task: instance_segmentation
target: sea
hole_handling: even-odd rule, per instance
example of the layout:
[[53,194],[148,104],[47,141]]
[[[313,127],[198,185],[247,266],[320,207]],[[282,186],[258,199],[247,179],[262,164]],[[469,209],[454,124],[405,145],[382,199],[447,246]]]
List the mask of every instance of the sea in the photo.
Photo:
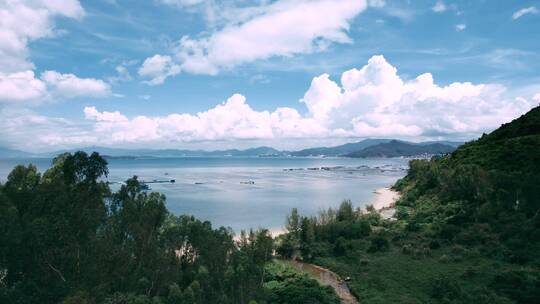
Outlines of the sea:
[[[214,227],[222,226],[232,228],[237,234],[242,230],[262,228],[278,231],[283,228],[286,216],[293,208],[297,208],[300,214],[307,216],[313,216],[323,209],[338,207],[343,200],[351,200],[354,206],[362,207],[373,201],[376,189],[390,186],[406,174],[408,167],[408,159],[400,158],[378,158],[368,159],[319,157],[186,157],[184,158],[131,158],[109,159],[109,174],[107,178],[113,190],[118,190],[126,179],[135,175],[141,180],[147,182],[151,190],[162,193],[167,197],[167,209],[172,213],[193,215],[199,219],[211,221]],[[52,160],[45,158],[31,159],[0,159],[0,183],[4,183],[13,167],[18,164],[34,164],[42,172],[50,167]]]

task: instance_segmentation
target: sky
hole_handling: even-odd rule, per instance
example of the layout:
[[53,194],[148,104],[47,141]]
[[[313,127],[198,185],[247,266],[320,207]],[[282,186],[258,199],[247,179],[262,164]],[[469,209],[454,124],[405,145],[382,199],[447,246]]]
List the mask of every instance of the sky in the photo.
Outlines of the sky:
[[369,138],[394,138],[413,141],[434,140],[471,140],[523,114],[540,103],[540,1],[481,0],[473,1],[429,0],[422,1],[374,0],[100,0],[0,0],[0,146],[34,152],[97,146],[132,148],[222,149],[251,147],[264,145],[284,149],[334,145]]

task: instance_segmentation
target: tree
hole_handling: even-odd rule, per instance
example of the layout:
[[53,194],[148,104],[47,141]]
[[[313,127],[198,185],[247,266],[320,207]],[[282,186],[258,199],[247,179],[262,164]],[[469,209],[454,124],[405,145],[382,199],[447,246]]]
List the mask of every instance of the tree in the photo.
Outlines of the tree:
[[293,208],[290,215],[286,217],[286,228],[289,233],[297,240],[299,239],[299,235],[301,230],[300,223],[300,216],[299,216],[297,208]]
[[335,255],[338,256],[342,256],[346,254],[347,252],[347,242],[345,238],[344,237],[340,237],[335,241],[333,250]]
[[352,221],[354,218],[354,210],[352,206],[352,202],[349,200],[344,200],[340,205],[340,206],[337,213],[337,220],[340,221]]
[[283,237],[278,245],[276,250],[279,255],[284,258],[290,258],[294,255],[295,249],[294,241],[292,240],[290,235],[288,234]]

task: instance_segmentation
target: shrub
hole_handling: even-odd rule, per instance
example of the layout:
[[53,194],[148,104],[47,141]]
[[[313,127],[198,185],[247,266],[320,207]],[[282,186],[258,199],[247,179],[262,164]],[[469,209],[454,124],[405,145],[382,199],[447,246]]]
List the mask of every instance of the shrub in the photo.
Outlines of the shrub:
[[429,243],[429,248],[432,249],[437,249],[441,247],[440,243],[438,242],[440,241],[435,240],[431,240]]
[[449,256],[445,254],[443,254],[439,259],[440,262],[445,264],[450,262],[451,260]]
[[406,244],[402,246],[402,253],[407,254],[407,255],[412,253],[414,249],[412,245],[410,244]]
[[346,254],[348,248],[346,239],[342,237],[339,237],[336,241],[334,245],[334,254],[337,256],[342,256]]
[[413,252],[413,257],[417,259],[418,259],[426,257],[431,256],[431,251],[429,248],[423,247],[421,248],[415,249]]
[[448,240],[452,240],[455,236],[460,230],[458,226],[453,225],[449,224],[444,224],[442,225],[441,225],[438,236],[443,239]]
[[464,278],[471,278],[477,275],[478,273],[478,269],[473,267],[467,267],[463,273],[462,276]]
[[415,232],[420,230],[420,224],[418,222],[414,221],[409,221],[405,227],[405,230],[411,232]]
[[472,246],[477,245],[481,245],[493,242],[497,242],[498,240],[495,234],[492,233],[491,228],[488,224],[474,224],[469,227],[461,232],[457,237],[457,241],[462,244]]
[[359,220],[355,222],[349,227],[350,232],[348,236],[350,236],[350,238],[360,238],[368,236],[372,231],[370,223],[366,220]]
[[288,237],[284,237],[281,242],[276,249],[277,253],[284,258],[290,258],[294,255],[295,247],[293,241]]
[[462,295],[462,291],[461,288],[456,281],[445,276],[438,276],[433,282],[431,288],[431,296],[436,299],[441,300],[446,300],[452,301],[460,299]]
[[383,235],[379,233],[371,238],[370,243],[370,247],[368,248],[368,252],[373,252],[384,251],[388,250],[389,246],[389,241]]
[[540,272],[537,270],[512,270],[508,271],[505,271],[496,275],[491,285],[494,290],[498,290],[502,293],[508,296],[519,303],[540,303]]
[[468,251],[467,249],[462,246],[458,245],[453,245],[451,249],[452,253],[458,255],[465,255]]
[[409,214],[407,208],[403,206],[397,206],[396,209],[395,215],[396,219],[400,220],[404,220],[408,218],[409,218]]

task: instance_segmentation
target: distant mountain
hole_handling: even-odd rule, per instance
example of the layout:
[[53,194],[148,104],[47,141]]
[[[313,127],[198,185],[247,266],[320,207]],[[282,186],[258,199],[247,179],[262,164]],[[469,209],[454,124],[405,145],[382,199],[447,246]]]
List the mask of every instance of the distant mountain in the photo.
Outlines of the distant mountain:
[[0,158],[17,158],[21,157],[22,158],[35,156],[33,154],[19,150],[12,149],[1,147],[0,148]]
[[66,152],[83,151],[90,153],[95,151],[105,156],[116,157],[209,157],[232,156],[242,157],[261,156],[266,156],[283,155],[283,152],[282,152],[270,147],[259,147],[242,150],[237,149],[219,150],[215,151],[195,150],[160,149],[159,150],[147,149],[122,149],[93,146],[78,149],[57,151],[45,154],[50,157]]
[[435,143],[451,146],[456,147],[456,148],[464,144],[466,142],[458,141],[425,141],[427,142],[422,142],[417,144],[422,145],[437,144]]
[[445,144],[437,143],[426,144],[422,143],[422,144],[411,143],[395,140],[388,142],[370,146],[358,151],[347,154],[346,156],[359,158],[374,157],[389,157],[412,156],[427,154],[433,155],[450,153],[456,149],[456,147]]
[[310,148],[297,151],[290,152],[290,155],[295,156],[341,156],[349,154],[353,152],[361,150],[367,147],[383,143],[391,142],[391,139],[366,139],[359,142],[353,143],[349,143],[337,146],[331,147],[322,147]]
[[212,153],[225,153],[222,155],[241,156],[268,156],[283,155],[283,152],[280,151],[270,147],[261,146],[263,147],[252,148],[244,150],[236,150],[238,149],[219,151],[215,151]]
[[[372,151],[369,157],[372,155],[378,155],[387,157],[398,156],[402,156],[403,152],[397,152],[390,153],[388,149],[384,144],[396,142],[416,147],[404,151],[428,151],[419,153],[430,153],[429,151],[447,151],[449,147],[454,148],[462,144],[458,142],[433,142],[411,143],[389,139],[366,139],[359,142],[345,144],[332,147],[320,147],[305,149],[297,151],[281,151],[271,147],[263,146],[241,150],[237,149],[218,150],[214,151],[198,150],[162,149],[134,149],[112,148],[95,146],[66,150],[61,150],[44,153],[32,153],[6,148],[0,148],[0,158],[9,158],[50,157],[54,157],[62,153],[79,151],[79,150],[91,153],[95,151],[106,157],[116,158],[125,157],[220,157],[228,156],[237,157],[261,157],[284,156],[306,157],[307,156],[340,156],[367,157],[369,156],[354,156],[359,152],[371,147],[379,147],[367,151]],[[375,153],[374,151],[384,151],[384,153]]]

